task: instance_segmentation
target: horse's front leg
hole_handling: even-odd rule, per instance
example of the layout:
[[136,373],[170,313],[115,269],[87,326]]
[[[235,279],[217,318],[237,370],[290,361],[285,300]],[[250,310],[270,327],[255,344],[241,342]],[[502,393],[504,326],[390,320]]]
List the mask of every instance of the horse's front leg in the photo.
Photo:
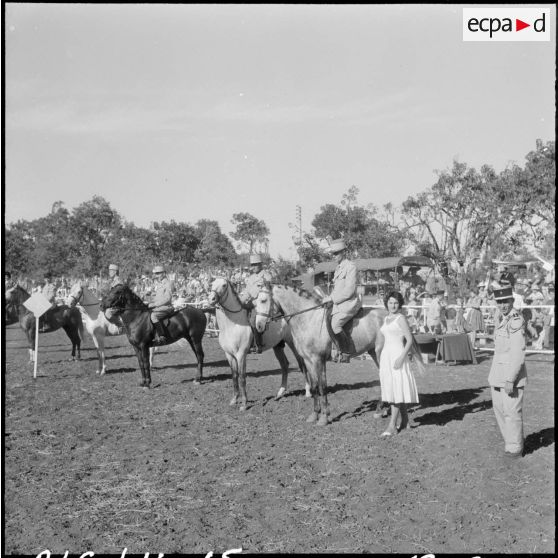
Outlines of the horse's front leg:
[[318,396],[320,403],[320,415],[317,424],[320,426],[324,426],[328,424],[329,420],[329,409],[327,397],[327,384],[325,362],[325,357],[323,358],[318,358],[316,364],[316,369],[318,377]]
[[104,334],[99,334],[97,342],[98,364],[98,368],[97,373],[101,375],[101,376],[106,374],[105,352],[104,343]]
[[134,345],[134,347],[140,368],[142,379],[140,383],[141,387],[149,388],[151,383],[150,371],[149,366],[149,350],[147,346],[143,345],[138,346]]
[[284,396],[288,389],[288,380],[289,362],[286,356],[283,348],[279,346],[275,346],[273,349],[275,355],[281,367],[282,371],[282,377],[281,386],[275,398],[277,400]]
[[245,411],[247,407],[246,379],[246,353],[237,357],[238,363],[238,381],[240,393],[240,404],[239,411]]
[[233,406],[237,403],[239,396],[238,373],[238,364],[237,360],[233,354],[226,353],[226,357],[229,363],[231,370],[232,375],[233,391],[233,396],[228,405]]

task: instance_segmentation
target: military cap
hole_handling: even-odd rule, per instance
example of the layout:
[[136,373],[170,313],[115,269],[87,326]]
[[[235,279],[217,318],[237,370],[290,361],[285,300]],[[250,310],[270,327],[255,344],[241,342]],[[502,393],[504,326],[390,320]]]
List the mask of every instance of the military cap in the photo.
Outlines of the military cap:
[[110,264],[108,267],[109,270],[119,271],[119,266],[115,264]]
[[154,266],[152,273],[153,271],[154,275],[156,273],[164,273],[165,271],[163,267],[164,266],[158,265]]
[[346,249],[346,245],[344,240],[342,239],[337,239],[332,241],[330,245],[329,250],[332,254],[335,254],[342,251]]
[[501,300],[505,300],[513,298],[513,292],[511,287],[504,287],[499,289],[495,288],[494,289],[493,291],[494,295],[494,299],[497,301]]
[[250,255],[250,265],[260,264],[262,263],[262,259],[260,255],[258,254],[254,254]]

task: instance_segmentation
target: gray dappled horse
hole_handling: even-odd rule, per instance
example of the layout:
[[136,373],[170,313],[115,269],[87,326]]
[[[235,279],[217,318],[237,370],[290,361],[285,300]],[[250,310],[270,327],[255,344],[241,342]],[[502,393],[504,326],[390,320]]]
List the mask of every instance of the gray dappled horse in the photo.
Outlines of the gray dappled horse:
[[[246,358],[252,344],[253,334],[248,312],[243,306],[231,282],[225,278],[219,277],[213,281],[208,298],[209,305],[215,306],[219,332],[219,343],[224,352],[231,368],[233,384],[233,397],[230,402],[231,406],[236,404],[240,399],[240,410],[244,411],[247,405],[246,384]],[[306,392],[309,397],[309,386],[304,362],[298,354],[295,348],[286,324],[278,322],[263,332],[262,340],[264,351],[272,348],[282,370],[282,384],[276,396],[277,400],[287,392],[287,386],[289,363],[284,353],[284,344],[289,345],[306,380]]]
[[[260,291],[255,303],[257,313],[256,320],[256,327],[260,332],[264,330],[268,322],[273,316],[278,315],[287,320],[296,349],[305,362],[311,386],[311,392],[314,399],[314,410],[308,417],[307,422],[317,422],[320,427],[329,423],[329,413],[327,397],[326,362],[331,350],[332,343],[326,324],[326,310],[317,296],[302,289],[280,285],[272,285],[270,289]],[[378,367],[377,350],[381,347],[382,336],[380,329],[387,314],[385,309],[362,308],[353,319],[350,325],[350,336],[354,345],[351,356],[355,356],[368,352]],[[417,366],[423,371],[424,367],[419,347],[413,337],[412,354]]]

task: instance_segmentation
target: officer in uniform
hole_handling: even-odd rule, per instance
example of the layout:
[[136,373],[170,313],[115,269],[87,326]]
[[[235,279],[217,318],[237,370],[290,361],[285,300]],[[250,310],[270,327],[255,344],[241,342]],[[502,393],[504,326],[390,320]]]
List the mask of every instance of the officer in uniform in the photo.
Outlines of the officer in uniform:
[[110,264],[108,268],[109,273],[110,289],[118,285],[122,285],[123,283],[124,282],[120,279],[119,272],[119,266],[115,264]]
[[5,271],[5,293],[12,289],[16,286],[16,282],[12,279],[11,273],[9,271]]
[[41,291],[44,297],[50,302],[53,307],[55,306],[56,288],[55,284],[51,282],[52,276],[49,272],[44,274],[44,284]]
[[273,278],[269,272],[263,269],[262,259],[259,254],[252,254],[250,257],[250,266],[251,274],[245,279],[245,287],[239,295],[242,305],[250,312],[249,316],[250,322],[254,336],[254,342],[257,353],[261,353],[263,344],[262,337],[262,333],[258,332],[255,326],[255,316],[253,300],[256,299],[261,289],[266,285],[271,283]]
[[153,343],[155,345],[162,345],[167,343],[168,334],[164,325],[160,320],[173,311],[172,301],[173,285],[172,281],[166,277],[164,268],[157,264],[153,269],[155,281],[151,298],[151,302],[148,303],[148,308],[152,310],[151,315],[151,320],[155,326],[156,334]]
[[495,349],[494,356],[488,379],[490,385],[494,412],[505,443],[505,455],[514,458],[521,457],[523,453],[524,439],[522,410],[523,406],[524,388],[527,381],[527,376],[525,364],[525,343],[524,320],[520,312],[513,308],[513,294],[511,286],[498,289],[494,289],[494,297],[497,302],[499,310],[494,335]]
[[330,251],[334,256],[337,263],[333,280],[335,284],[330,296],[326,296],[321,300],[325,303],[332,302],[333,304],[331,323],[332,330],[335,336],[340,355],[339,362],[346,363],[350,363],[350,341],[343,330],[343,326],[361,309],[361,301],[357,295],[357,274],[356,265],[346,257],[346,246],[344,240],[340,239],[332,241],[330,247]]

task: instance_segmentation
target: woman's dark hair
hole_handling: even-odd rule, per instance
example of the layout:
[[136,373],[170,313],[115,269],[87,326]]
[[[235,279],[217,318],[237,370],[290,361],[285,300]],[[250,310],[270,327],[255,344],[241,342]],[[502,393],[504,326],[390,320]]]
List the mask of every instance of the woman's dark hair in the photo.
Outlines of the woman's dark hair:
[[389,300],[391,298],[395,298],[398,302],[399,303],[399,307],[402,308],[404,304],[404,300],[403,297],[399,291],[391,291],[389,292],[388,292],[384,299],[384,304],[387,310],[388,299]]

